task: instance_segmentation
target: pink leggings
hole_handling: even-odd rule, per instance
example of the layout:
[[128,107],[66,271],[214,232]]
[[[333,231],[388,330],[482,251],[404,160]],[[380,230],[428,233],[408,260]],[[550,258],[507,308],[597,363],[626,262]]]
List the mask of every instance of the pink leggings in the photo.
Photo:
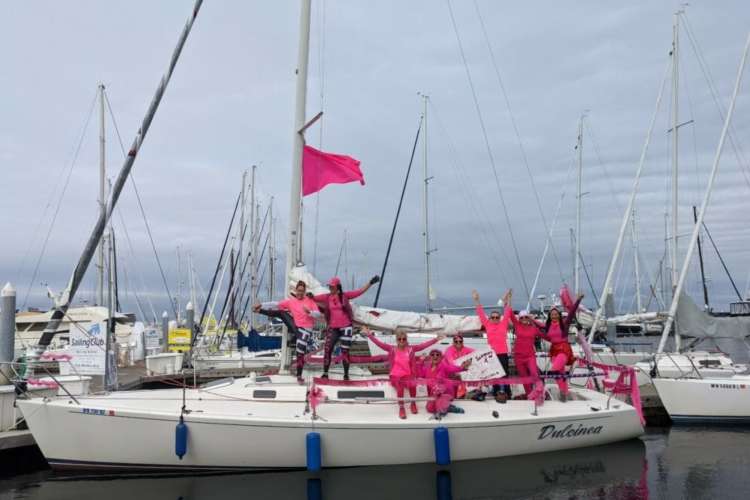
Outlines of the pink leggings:
[[[414,398],[416,397],[416,388],[413,384],[403,381],[402,377],[391,376],[390,381],[391,385],[396,389],[397,397],[402,399],[404,396],[404,389],[408,388],[411,397]],[[403,406],[403,401],[399,401],[399,406]]]
[[[568,360],[566,353],[558,353],[552,360],[551,366],[552,370],[562,375],[567,372],[566,368],[567,358]],[[557,378],[559,379],[555,379],[559,389],[561,393],[566,394],[568,393],[568,384],[566,379],[562,378]]]
[[[520,377],[532,377],[539,378],[539,374],[537,365],[536,356],[516,356],[515,361],[516,369]],[[536,389],[534,389],[534,384],[524,384],[523,386],[527,399],[534,399],[529,395],[533,392],[535,396],[537,390],[542,390],[541,383],[537,383]]]

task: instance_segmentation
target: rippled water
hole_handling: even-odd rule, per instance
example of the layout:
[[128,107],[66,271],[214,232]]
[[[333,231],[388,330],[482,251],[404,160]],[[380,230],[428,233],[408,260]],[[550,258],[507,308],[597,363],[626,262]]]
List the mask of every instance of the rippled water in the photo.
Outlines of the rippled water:
[[[707,498],[725,499],[750,497],[750,429],[726,428],[675,427],[648,431],[641,439],[605,446],[510,458],[455,463],[446,469],[431,465],[368,467],[326,470],[316,475],[305,472],[290,472],[168,477],[102,478],[62,477],[48,471],[0,481],[0,499],[84,499],[88,500],[215,499],[350,499],[359,500],[403,498],[413,500],[544,498],[558,499],[585,498],[637,499],[642,498]],[[252,453],[252,443],[247,443],[248,453]]]

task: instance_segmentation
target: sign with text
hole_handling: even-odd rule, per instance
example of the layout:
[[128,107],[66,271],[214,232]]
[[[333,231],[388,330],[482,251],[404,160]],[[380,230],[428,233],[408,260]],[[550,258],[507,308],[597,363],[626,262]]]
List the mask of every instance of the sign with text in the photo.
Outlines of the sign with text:
[[506,374],[495,353],[489,349],[481,349],[464,356],[458,358],[453,362],[459,366],[466,361],[471,359],[471,365],[464,371],[460,373],[461,379],[465,381],[474,381],[505,377]]
[[60,374],[101,375],[105,374],[105,358],[107,321],[96,323],[80,324],[72,324],[70,330],[68,352],[71,358],[69,363],[60,363]]

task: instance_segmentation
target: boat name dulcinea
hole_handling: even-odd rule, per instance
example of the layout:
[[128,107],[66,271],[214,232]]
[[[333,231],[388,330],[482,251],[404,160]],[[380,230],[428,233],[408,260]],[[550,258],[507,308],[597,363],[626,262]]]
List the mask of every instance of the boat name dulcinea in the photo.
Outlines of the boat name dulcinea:
[[550,424],[542,427],[538,439],[539,440],[547,438],[555,439],[575,437],[583,435],[598,434],[602,431],[603,426],[584,426],[578,423],[578,427],[574,428],[572,424],[568,424],[563,428],[558,430],[555,425]]

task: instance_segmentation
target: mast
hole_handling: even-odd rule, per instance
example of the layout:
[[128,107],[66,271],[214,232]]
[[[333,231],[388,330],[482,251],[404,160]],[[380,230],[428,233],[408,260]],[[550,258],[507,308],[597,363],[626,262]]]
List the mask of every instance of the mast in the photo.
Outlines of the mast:
[[[246,199],[247,177],[247,170],[245,169],[242,174],[241,186],[240,217],[240,237],[238,241],[237,269],[242,273],[243,265],[242,267],[243,255],[243,244],[245,237],[245,219]],[[234,326],[238,326],[236,317],[232,317],[232,322]],[[236,300],[238,286],[234,293],[235,298]],[[252,223],[252,214],[251,216],[251,225]]]
[[583,139],[583,123],[584,115],[581,115],[579,122],[577,148],[577,197],[576,220],[575,240],[574,271],[574,289],[576,295],[580,293],[580,261],[581,251],[580,247],[581,241],[581,219],[582,197],[582,169],[583,165],[582,161]]
[[423,231],[426,280],[425,284],[426,302],[426,311],[432,311],[432,293],[431,276],[430,255],[432,251],[430,247],[429,230],[429,204],[428,193],[429,181],[433,178],[428,176],[428,155],[427,132],[427,104],[429,96],[422,94],[423,104],[423,125],[424,129],[423,140]]
[[[679,228],[678,205],[679,200],[678,195],[678,141],[679,67],[679,11],[674,14],[673,31],[672,62],[672,144],[672,213],[672,236],[671,259],[672,268],[671,277],[671,282],[673,294],[672,299],[674,300],[675,287],[679,277],[677,268],[678,256],[678,234]],[[678,352],[680,348],[681,340],[678,332],[675,329],[675,346]]]
[[[253,305],[258,302],[259,284],[258,270],[261,263],[259,258],[260,230],[261,221],[260,214],[261,207],[260,202],[257,202],[255,209],[255,218],[253,236],[252,259],[251,280],[251,288],[250,292]],[[250,318],[250,328],[254,327],[254,322],[255,314],[251,309]]]
[[703,225],[706,211],[711,195],[723,149],[724,144],[734,111],[748,53],[750,49],[750,35],[749,33],[743,52],[729,108],[726,115],[708,183],[701,205],[697,220],[694,226],[679,276],[667,318],[657,352],[662,354],[667,339],[675,320],[680,294],[684,286],[688,270],[701,228]]
[[175,299],[176,301],[176,319],[178,327],[182,326],[181,325],[181,314],[182,292],[182,263],[181,258],[180,245],[177,245],[176,249],[177,267],[177,294]]
[[269,202],[269,242],[268,271],[269,275],[268,290],[268,300],[273,301],[274,294],[275,274],[276,245],[275,230],[275,224],[273,216],[273,204],[274,198],[272,195]]
[[[296,100],[293,137],[292,168],[291,175],[289,222],[287,241],[285,281],[282,289],[285,295],[291,281],[290,273],[292,268],[300,261],[301,247],[299,239],[301,203],[301,191],[302,157],[304,142],[302,131],[305,121],[309,48],[311,0],[301,0],[300,27],[300,34],[298,50],[298,62],[296,72]],[[281,364],[281,371],[285,371],[288,365],[286,340],[285,337],[282,341]]]
[[[709,300],[707,287],[706,282],[702,249],[700,235],[697,240],[697,245],[699,260],[702,287],[704,299],[704,309],[707,311],[709,308]],[[693,213],[694,223],[697,223],[697,210],[696,206],[692,206]]]
[[643,312],[642,308],[641,285],[641,281],[639,259],[638,241],[636,227],[636,209],[633,207],[631,219],[631,236],[633,248],[634,267],[635,279],[636,306],[637,310],[637,314],[641,314]]
[[[259,207],[256,207],[256,165],[253,165],[251,175],[251,193],[250,198],[251,210],[250,217],[251,237],[250,242],[251,246],[250,255],[250,296],[251,304],[255,304],[257,296],[257,277],[256,264],[258,245],[258,224],[256,220],[259,216]],[[254,327],[254,312],[251,307],[250,316],[250,328]]]
[[679,23],[679,13],[674,13],[673,31],[672,54],[672,114],[671,118],[672,124],[672,139],[671,143],[672,151],[672,183],[671,187],[672,203],[671,218],[672,228],[672,236],[671,257],[672,269],[671,275],[673,292],[678,280],[677,260],[678,258],[678,186],[678,113],[679,73],[678,69],[679,63],[678,51]]
[[133,166],[136,157],[149,129],[191,29],[201,7],[203,0],[196,0],[190,16],[185,25],[170,59],[169,66],[160,81],[151,103],[132,144],[122,167],[115,181],[107,207],[106,211],[100,214],[73,273],[67,287],[55,301],[55,309],[40,339],[38,355],[48,346],[54,336],[78,289],[104,232],[109,218]]
[[[100,82],[98,89],[100,109],[99,148],[99,202],[100,216],[106,216],[106,185],[105,140],[105,110],[104,85]],[[104,289],[105,245],[104,238],[101,238],[99,242],[97,264],[97,287],[96,304],[100,306],[104,304]]]
[[666,67],[657,98],[655,107],[644,144],[641,153],[634,183],[627,206],[623,214],[616,245],[609,263],[608,269],[600,301],[600,305],[597,309],[587,341],[591,342],[599,324],[603,311],[603,305],[607,300],[607,296],[612,293],[613,281],[616,267],[623,244],[626,230],[633,210],[636,197],[639,187],[646,156],[650,143],[661,102],[664,90],[668,72]]
[[116,388],[116,365],[114,358],[114,347],[116,326],[115,317],[115,297],[114,290],[115,286],[114,267],[114,246],[112,242],[114,235],[111,219],[108,229],[107,276],[108,274],[107,299],[107,307],[108,311],[107,330],[105,338],[105,366],[104,385],[106,391],[110,391]]

